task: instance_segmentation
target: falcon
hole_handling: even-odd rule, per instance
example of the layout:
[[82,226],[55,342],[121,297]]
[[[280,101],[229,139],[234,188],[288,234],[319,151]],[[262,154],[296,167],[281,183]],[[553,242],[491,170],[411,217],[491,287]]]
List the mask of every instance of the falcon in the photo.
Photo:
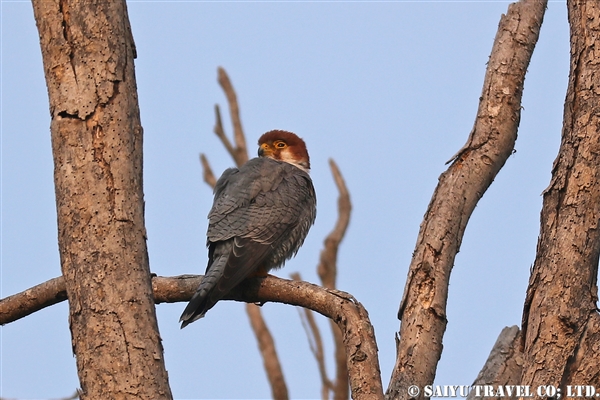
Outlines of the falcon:
[[278,268],[297,253],[316,217],[316,194],[309,174],[310,162],[305,142],[292,132],[273,130],[262,135],[259,140],[258,157],[250,160],[240,168],[228,168],[215,184],[213,205],[208,215],[209,223],[207,235],[208,264],[204,278],[180,318],[181,328],[199,319],[233,288],[245,279],[252,276],[265,276],[271,269]]

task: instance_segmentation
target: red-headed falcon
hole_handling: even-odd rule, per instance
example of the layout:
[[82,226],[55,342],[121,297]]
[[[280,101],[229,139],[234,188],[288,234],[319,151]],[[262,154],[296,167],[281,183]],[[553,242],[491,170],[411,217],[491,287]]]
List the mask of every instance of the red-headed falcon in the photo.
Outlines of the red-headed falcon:
[[297,253],[316,217],[316,196],[309,173],[310,165],[309,156],[304,141],[292,132],[273,130],[262,135],[259,140],[258,158],[251,159],[241,167],[227,169],[219,179],[214,190],[214,203],[208,215],[209,225],[207,234],[208,264],[204,278],[180,318],[182,328],[199,319],[232,289],[247,277],[265,275],[269,270],[280,267]]

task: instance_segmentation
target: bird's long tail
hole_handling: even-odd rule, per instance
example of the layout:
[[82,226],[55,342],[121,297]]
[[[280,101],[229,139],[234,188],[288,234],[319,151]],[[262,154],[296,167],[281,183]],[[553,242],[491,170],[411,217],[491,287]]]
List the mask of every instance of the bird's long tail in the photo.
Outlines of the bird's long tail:
[[202,280],[200,285],[182,314],[180,320],[182,329],[189,324],[203,317],[207,311],[213,307],[226,293],[215,293],[219,281],[223,278],[227,264],[229,251],[226,250],[216,254],[214,260],[207,270]]

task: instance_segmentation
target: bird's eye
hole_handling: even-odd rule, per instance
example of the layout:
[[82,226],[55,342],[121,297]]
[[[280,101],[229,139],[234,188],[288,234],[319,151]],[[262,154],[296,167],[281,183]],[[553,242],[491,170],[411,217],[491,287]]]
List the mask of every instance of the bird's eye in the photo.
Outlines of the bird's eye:
[[285,148],[286,146],[286,144],[285,143],[280,141],[281,142],[278,142],[274,145],[278,148]]

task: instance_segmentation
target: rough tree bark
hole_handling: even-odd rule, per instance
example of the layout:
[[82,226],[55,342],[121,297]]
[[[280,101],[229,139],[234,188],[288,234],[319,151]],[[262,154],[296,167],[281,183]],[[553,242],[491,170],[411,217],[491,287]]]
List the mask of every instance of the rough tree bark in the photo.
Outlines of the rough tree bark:
[[600,244],[600,69],[597,46],[600,41],[600,4],[596,1],[580,1],[567,2],[571,34],[571,54],[570,73],[565,105],[561,146],[553,167],[551,183],[544,193],[541,217],[541,232],[538,242],[536,259],[531,273],[522,321],[525,359],[522,383],[534,387],[545,385],[562,386],[564,395],[565,384],[600,385],[600,374],[597,367],[599,342],[597,303],[597,281]]
[[55,166],[54,175],[58,218],[60,259],[68,298],[73,349],[76,356],[82,399],[146,399],[171,398],[155,312],[146,245],[142,183],[142,136],[134,72],[135,49],[124,1],[33,0],[33,7],[39,34],[50,105],[52,146]]
[[[520,329],[516,326],[511,326],[503,329],[494,345],[484,366],[473,383],[473,385],[491,385],[495,387],[502,385],[517,385],[520,381],[522,371],[523,357],[520,347]],[[467,400],[475,400],[479,398],[476,391],[471,391],[467,397]]]
[[[446,306],[450,273],[468,221],[477,202],[483,195],[513,150],[520,118],[521,100],[525,74],[538,37],[547,1],[526,0],[510,5],[507,14],[501,18],[488,65],[475,124],[466,144],[453,158],[453,163],[441,176],[422,223],[411,262],[398,317],[401,321],[400,336],[397,342],[397,358],[386,395],[387,399],[405,399],[411,398],[406,389],[411,385],[422,387],[433,383],[438,362],[442,352],[442,340],[446,325]],[[417,398],[423,398],[422,392]]]

